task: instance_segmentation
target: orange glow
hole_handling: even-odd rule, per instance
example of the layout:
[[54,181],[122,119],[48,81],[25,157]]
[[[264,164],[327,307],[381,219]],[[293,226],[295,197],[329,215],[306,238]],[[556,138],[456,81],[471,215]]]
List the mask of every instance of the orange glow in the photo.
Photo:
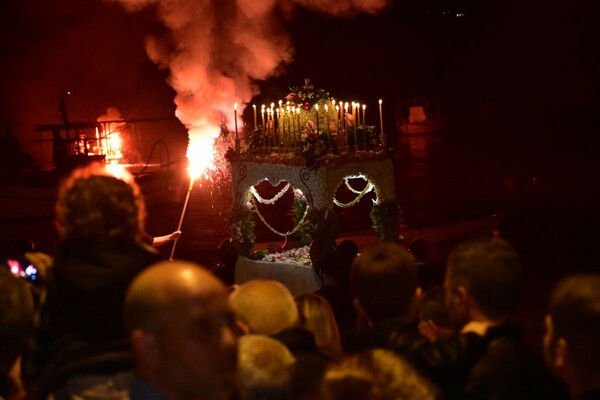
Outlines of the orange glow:
[[122,139],[119,131],[113,131],[108,137],[108,142],[106,158],[107,162],[117,162],[121,160],[122,156]]
[[122,152],[123,146],[122,130],[126,129],[127,125],[121,117],[120,111],[113,107],[109,107],[106,112],[106,114],[101,116],[96,120],[102,124],[102,132],[96,131],[96,145],[94,150],[95,154],[104,155],[107,163],[118,163],[122,161],[123,156]]
[[207,170],[214,168],[214,148],[213,150],[214,139],[220,134],[220,127],[203,127],[202,129],[198,128],[194,128],[190,129],[189,134],[190,141],[188,145],[187,153],[188,163],[189,161],[188,171],[190,178],[194,179],[198,177],[203,173],[207,176]]
[[114,162],[115,163],[107,163],[105,167],[107,172],[111,175],[121,180],[128,181],[129,175],[129,171],[127,170],[125,165]]

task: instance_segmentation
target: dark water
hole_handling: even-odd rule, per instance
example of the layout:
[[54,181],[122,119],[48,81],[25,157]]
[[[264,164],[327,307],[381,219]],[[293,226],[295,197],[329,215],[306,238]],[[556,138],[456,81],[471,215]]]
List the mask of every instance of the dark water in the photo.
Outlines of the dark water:
[[[511,241],[523,257],[527,279],[523,315],[534,335],[538,335],[548,292],[557,279],[567,273],[579,271],[600,271],[595,251],[600,236],[597,232],[600,220],[600,192],[598,186],[600,175],[598,160],[570,148],[567,136],[562,144],[550,147],[530,141],[526,144],[513,137],[473,135],[457,135],[450,132],[444,134],[398,138],[394,150],[396,193],[403,210],[404,224],[411,228],[425,229],[438,226],[446,226],[499,213],[505,216],[500,226],[501,234]],[[218,244],[229,235],[226,225],[227,204],[205,184],[193,188],[183,222],[183,235],[177,244],[175,257],[199,262],[210,267],[217,261]],[[0,229],[3,251],[7,251],[17,237],[31,237],[38,245],[38,249],[51,253],[56,240],[51,219],[37,220],[33,219],[3,223]],[[149,209],[147,231],[155,236],[177,229],[183,206],[183,195],[180,202]],[[366,196],[354,209],[339,210],[342,233],[370,229],[369,214],[372,196]],[[279,206],[264,210],[265,218],[281,231],[290,230],[292,223],[288,211],[292,202],[289,195],[283,198]],[[259,241],[281,240],[258,222],[256,231]],[[168,258],[171,251],[171,243],[158,249]]]

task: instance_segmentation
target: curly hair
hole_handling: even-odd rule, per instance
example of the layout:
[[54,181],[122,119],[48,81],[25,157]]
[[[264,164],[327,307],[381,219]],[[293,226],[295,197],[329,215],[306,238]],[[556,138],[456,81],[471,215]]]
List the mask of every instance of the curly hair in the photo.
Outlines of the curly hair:
[[124,171],[119,178],[111,174],[102,164],[95,163],[77,169],[60,185],[56,211],[56,217],[55,224],[62,240],[89,243],[130,243],[139,239],[143,231],[146,214],[145,205],[140,189],[128,172]]

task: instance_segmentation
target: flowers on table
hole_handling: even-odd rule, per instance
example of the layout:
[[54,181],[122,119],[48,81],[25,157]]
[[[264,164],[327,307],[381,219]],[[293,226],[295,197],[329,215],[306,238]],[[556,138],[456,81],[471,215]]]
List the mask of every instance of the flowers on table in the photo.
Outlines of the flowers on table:
[[294,248],[274,253],[266,254],[262,260],[262,261],[267,262],[276,262],[292,264],[299,265],[311,265],[310,252],[310,246],[301,246],[303,247]]

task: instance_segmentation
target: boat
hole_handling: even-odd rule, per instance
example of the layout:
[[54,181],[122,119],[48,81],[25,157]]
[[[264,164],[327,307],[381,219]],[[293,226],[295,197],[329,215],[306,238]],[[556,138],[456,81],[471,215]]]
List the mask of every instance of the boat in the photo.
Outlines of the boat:
[[404,135],[418,135],[440,133],[446,126],[447,120],[441,113],[439,103],[436,99],[424,98],[415,98],[408,100],[398,101],[396,104],[396,124],[399,131]]

